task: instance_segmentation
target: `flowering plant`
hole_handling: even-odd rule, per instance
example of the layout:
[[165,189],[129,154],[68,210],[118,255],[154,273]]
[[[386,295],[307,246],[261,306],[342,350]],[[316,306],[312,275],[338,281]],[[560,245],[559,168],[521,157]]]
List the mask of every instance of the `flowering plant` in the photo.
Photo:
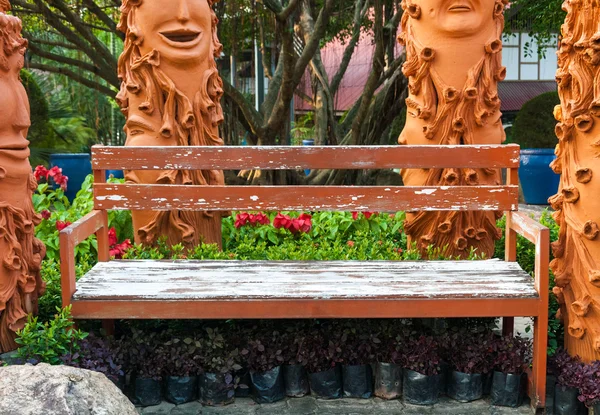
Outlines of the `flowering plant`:
[[118,259],[122,259],[123,256],[128,249],[132,247],[132,243],[131,243],[130,239],[126,239],[121,243],[118,242],[116,230],[113,226],[109,231],[108,234],[110,250],[109,252],[111,257]]
[[67,190],[68,177],[62,174],[62,169],[57,166],[55,166],[48,170],[42,165],[38,165],[34,171],[34,176],[39,184],[43,180],[50,184],[50,179],[52,179],[56,185],[60,187],[63,191]]
[[251,214],[246,212],[243,212],[236,215],[236,219],[234,225],[236,229],[238,229],[248,224],[252,226],[257,226],[258,224],[263,225],[267,225],[271,223],[269,217],[262,213]]
[[312,216],[308,214],[304,213],[297,218],[292,218],[279,212],[273,221],[273,226],[278,229],[286,229],[295,235],[299,233],[309,233],[312,228]]

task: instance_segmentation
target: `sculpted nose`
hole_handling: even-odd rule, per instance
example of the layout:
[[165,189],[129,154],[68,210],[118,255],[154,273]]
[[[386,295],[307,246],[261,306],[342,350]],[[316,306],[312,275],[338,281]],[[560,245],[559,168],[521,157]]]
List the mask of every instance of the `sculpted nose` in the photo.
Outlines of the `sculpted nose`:
[[190,15],[189,11],[188,0],[181,0],[179,3],[179,7],[178,14],[177,18],[179,22],[184,23],[188,22],[190,19]]

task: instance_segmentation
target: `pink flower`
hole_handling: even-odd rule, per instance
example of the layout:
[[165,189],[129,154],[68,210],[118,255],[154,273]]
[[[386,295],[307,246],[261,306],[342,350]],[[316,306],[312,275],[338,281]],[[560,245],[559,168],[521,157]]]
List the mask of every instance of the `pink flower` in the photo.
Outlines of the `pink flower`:
[[353,247],[355,246],[355,242],[350,240],[348,242],[347,240],[347,244],[349,247]]
[[37,165],[34,171],[34,176],[37,182],[38,181],[39,182],[42,178],[45,179],[47,179],[48,171],[43,165]]
[[41,214],[42,218],[46,220],[50,219],[51,215],[51,213],[50,211],[45,209],[46,210],[42,210],[40,214]]
[[116,259],[122,259],[123,254],[132,246],[131,241],[127,239],[120,244],[116,244],[110,247],[109,253],[111,257],[113,257]]
[[67,227],[71,225],[72,223],[68,221],[57,221],[56,224],[56,228],[58,231],[62,231],[63,230]]

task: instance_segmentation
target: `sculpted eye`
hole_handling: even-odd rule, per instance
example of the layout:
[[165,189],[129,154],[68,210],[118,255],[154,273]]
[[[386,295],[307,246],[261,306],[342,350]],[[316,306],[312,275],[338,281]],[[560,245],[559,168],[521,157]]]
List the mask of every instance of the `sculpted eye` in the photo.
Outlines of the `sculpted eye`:
[[139,135],[144,134],[144,131],[140,129],[134,129],[129,132],[129,133],[131,136],[135,136]]

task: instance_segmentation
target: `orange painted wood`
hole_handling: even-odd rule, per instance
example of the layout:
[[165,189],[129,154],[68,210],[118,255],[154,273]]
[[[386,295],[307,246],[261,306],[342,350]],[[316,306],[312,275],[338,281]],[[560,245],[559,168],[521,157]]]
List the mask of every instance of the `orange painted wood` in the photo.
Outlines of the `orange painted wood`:
[[112,301],[108,300],[86,301],[74,301],[72,310],[74,318],[83,319],[247,319],[338,318],[419,318],[452,317],[495,317],[500,315],[515,316],[534,316],[539,310],[539,299],[459,299],[380,300],[353,298],[345,300],[297,300],[293,301],[279,300],[268,301],[260,300],[212,301]]
[[491,211],[512,211],[518,209],[518,187],[514,186],[391,187],[327,186],[209,186],[116,184],[96,184],[94,188],[95,208],[103,210],[207,210],[222,211],[241,210],[365,211],[437,210],[452,211],[482,210]]
[[250,169],[371,169],[452,167],[461,168],[518,168],[520,150],[518,145],[474,146],[435,146],[324,146],[296,147],[292,146],[224,147],[120,147],[95,146],[92,149],[92,169],[161,170],[183,170],[214,169],[231,170]]
[[99,261],[109,261],[108,240],[108,219],[106,211],[95,210],[72,224],[61,231],[59,235],[61,266],[61,280],[62,302],[64,308],[71,303],[71,297],[76,292],[75,248],[78,244],[94,234],[99,235],[98,246]]

